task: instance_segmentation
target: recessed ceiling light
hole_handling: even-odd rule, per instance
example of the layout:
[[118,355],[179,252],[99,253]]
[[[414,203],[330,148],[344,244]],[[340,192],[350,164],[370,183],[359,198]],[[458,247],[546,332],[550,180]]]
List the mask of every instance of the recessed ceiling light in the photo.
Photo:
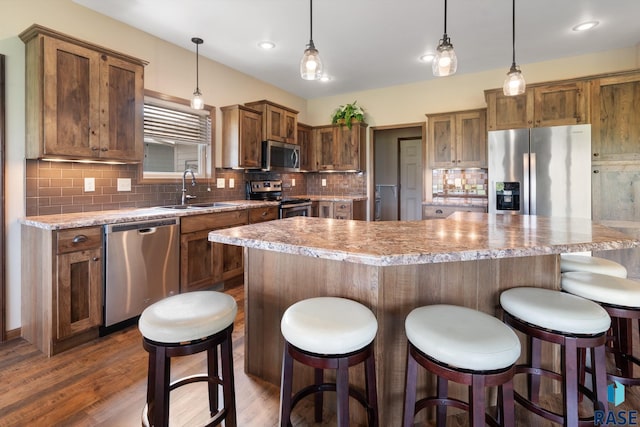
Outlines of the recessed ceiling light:
[[586,31],[591,29],[597,26],[600,23],[597,21],[587,21],[589,22],[584,22],[577,25],[572,28],[573,31],[578,31],[578,32],[582,31]]
[[426,62],[424,63],[430,62],[434,59],[435,55],[432,53],[428,53],[419,57],[419,60],[422,62]]
[[265,50],[267,50],[274,49],[276,45],[275,44],[274,42],[268,41],[260,41],[258,44],[259,47]]

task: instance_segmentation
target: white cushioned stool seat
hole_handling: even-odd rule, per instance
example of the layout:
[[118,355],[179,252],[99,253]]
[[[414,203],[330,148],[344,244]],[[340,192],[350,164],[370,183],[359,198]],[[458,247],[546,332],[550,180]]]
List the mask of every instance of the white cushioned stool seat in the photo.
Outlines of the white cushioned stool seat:
[[190,292],[168,297],[151,305],[144,310],[139,320],[139,330],[146,339],[161,343],[178,343],[191,341],[208,337],[222,331],[233,323],[237,313],[237,304],[233,297],[224,293],[212,291],[199,291],[197,292]]
[[571,254],[561,254],[560,260],[561,272],[583,271],[596,273],[625,278],[627,277],[627,269],[622,265],[614,261],[603,258],[585,255]]
[[562,274],[561,283],[562,289],[569,293],[601,303],[637,308],[640,307],[640,283],[629,279],[590,272],[575,271]]
[[419,307],[410,312],[405,321],[405,328],[408,340],[422,352],[440,362],[459,368],[480,371],[485,371],[502,369],[514,364],[520,355],[520,341],[514,332],[497,318],[470,308],[442,304]]
[[500,303],[502,308],[513,316],[525,322],[541,327],[555,331],[574,334],[599,334],[608,330],[611,322],[609,315],[601,306],[587,299],[566,293],[549,289],[526,287],[508,289],[500,294]]
[[302,300],[290,306],[283,315],[281,322],[281,331],[287,342],[300,349],[312,353],[330,355],[347,354],[361,349],[371,343],[375,337],[377,330],[377,321],[371,310],[358,302],[343,298],[333,297],[319,297]]

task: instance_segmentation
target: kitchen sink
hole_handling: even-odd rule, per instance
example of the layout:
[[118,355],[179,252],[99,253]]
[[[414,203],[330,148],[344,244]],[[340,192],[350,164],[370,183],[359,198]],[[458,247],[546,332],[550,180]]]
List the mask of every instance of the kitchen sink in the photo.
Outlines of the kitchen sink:
[[161,208],[170,209],[198,209],[222,207],[231,207],[239,205],[234,203],[220,202],[206,202],[202,203],[198,203],[182,205],[173,205],[161,206]]

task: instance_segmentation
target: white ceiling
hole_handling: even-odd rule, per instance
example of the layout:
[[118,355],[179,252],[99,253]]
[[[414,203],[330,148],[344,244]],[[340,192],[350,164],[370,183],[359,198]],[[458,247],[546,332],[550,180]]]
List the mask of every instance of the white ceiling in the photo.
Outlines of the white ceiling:
[[[73,0],[77,3],[182,47],[195,51],[191,38],[195,36],[205,40],[199,49],[202,55],[307,99],[432,79],[431,66],[417,60],[422,54],[434,51],[444,29],[444,0],[316,0],[313,6],[313,38],[331,82],[303,81],[299,74],[299,63],[309,38],[309,1],[302,0]],[[516,5],[516,62],[521,66],[526,79],[526,64],[563,57],[638,45],[640,41],[640,0],[517,0]],[[448,4],[447,31],[458,57],[458,74],[471,73],[492,69],[504,69],[504,74],[497,77],[496,86],[500,86],[511,63],[511,0],[450,0]],[[571,30],[573,26],[588,20],[599,20],[599,25],[591,31],[580,33]],[[276,42],[276,48],[267,52],[256,46],[261,39]]]

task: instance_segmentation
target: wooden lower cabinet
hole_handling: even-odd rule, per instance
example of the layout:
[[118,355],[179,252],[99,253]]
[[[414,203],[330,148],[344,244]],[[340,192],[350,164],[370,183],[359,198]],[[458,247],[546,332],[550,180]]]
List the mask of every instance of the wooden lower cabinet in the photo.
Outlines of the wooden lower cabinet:
[[243,249],[239,246],[209,242],[208,233],[213,230],[278,219],[278,205],[231,211],[189,216],[183,217],[181,221],[180,282],[180,292],[186,292],[207,289],[217,284],[230,281],[242,277],[244,273],[243,256]]
[[366,220],[366,200],[356,200],[354,201],[318,201],[318,217],[323,218],[343,219]]
[[181,218],[180,285],[180,292],[185,292],[206,289],[237,276],[243,274],[242,257],[242,248],[208,241],[208,232],[214,230],[248,224],[248,213],[246,209],[233,211],[189,216]]
[[423,205],[422,219],[441,219],[447,217],[455,212],[487,212],[487,207],[477,206],[449,206],[443,205],[437,204],[439,205]]
[[30,249],[22,259],[22,336],[45,354],[50,356],[97,337],[102,320],[103,290],[102,227],[91,227],[53,231],[22,225],[22,236],[25,247]]

